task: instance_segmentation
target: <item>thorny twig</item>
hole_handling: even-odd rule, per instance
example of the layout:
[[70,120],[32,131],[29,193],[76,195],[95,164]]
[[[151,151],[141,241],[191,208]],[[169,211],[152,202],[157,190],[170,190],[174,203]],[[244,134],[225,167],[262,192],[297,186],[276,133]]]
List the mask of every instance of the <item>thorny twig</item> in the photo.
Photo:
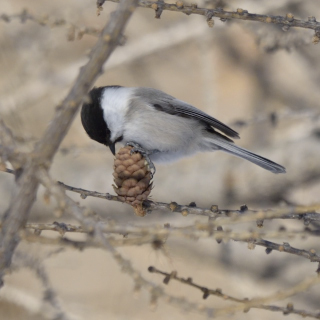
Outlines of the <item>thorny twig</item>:
[[[315,221],[320,221],[320,213],[313,212],[320,209],[320,205],[304,206],[294,206],[273,210],[251,210],[245,205],[240,207],[240,209],[219,209],[217,205],[212,205],[210,209],[201,208],[192,203],[188,205],[180,205],[175,202],[167,203],[151,201],[145,201],[144,205],[149,212],[156,210],[162,210],[180,213],[184,216],[191,214],[195,215],[206,216],[212,219],[226,217],[228,221],[239,221],[244,222],[278,218],[285,219],[296,219],[305,221],[306,224]],[[83,199],[89,196],[115,201],[122,202],[117,196],[106,193],[102,193],[74,187],[67,185],[62,182],[57,182],[67,190],[80,194]],[[225,219],[222,223],[220,219],[218,224],[227,223]]]
[[[135,236],[135,238],[125,239],[121,239],[107,238],[115,246],[140,245],[154,243],[155,241],[163,243],[169,236],[181,236],[192,239],[207,238],[216,239],[219,243],[223,241],[240,241],[248,243],[251,250],[256,246],[261,246],[266,248],[266,253],[270,254],[273,250],[287,253],[303,257],[313,262],[320,262],[320,257],[313,248],[308,251],[292,247],[288,242],[280,244],[262,239],[265,238],[285,238],[303,237],[307,235],[319,236],[319,230],[313,231],[307,228],[303,231],[289,231],[281,230],[278,232],[234,232],[230,230],[223,231],[221,227],[216,230],[210,222],[206,224],[197,223],[191,226],[185,227],[173,227],[167,224],[163,228],[148,226],[147,228],[143,227],[127,226],[119,226],[112,222],[106,222],[100,221],[100,227],[103,233],[108,234],[118,234],[128,236]],[[82,227],[63,223],[54,222],[45,224],[31,223],[26,224],[25,228],[33,230],[38,237],[42,231],[57,231],[62,237],[67,233],[83,233],[90,234],[90,232]],[[48,244],[70,245],[80,249],[86,248],[86,242],[75,242],[69,239],[59,240],[48,239],[43,237],[38,239],[38,242]],[[33,237],[29,234],[25,234],[22,238],[29,241],[37,241],[37,237]],[[88,243],[89,248],[92,244]]]
[[[195,203],[191,203],[188,205],[180,205],[175,202],[168,203],[158,202],[149,200],[144,202],[144,206],[149,213],[156,210],[162,210],[180,213],[184,216],[191,214],[192,215],[206,216],[213,220],[219,219],[213,224],[217,226],[225,224],[231,224],[241,222],[248,222],[255,221],[259,224],[263,223],[263,220],[274,219],[292,219],[303,220],[306,225],[314,221],[320,221],[320,214],[315,211],[320,211],[320,204],[316,204],[308,206],[289,206],[277,209],[255,210],[250,209],[245,205],[241,206],[240,209],[219,209],[217,205],[212,205],[210,209],[208,209],[197,207]],[[62,182],[58,181],[58,184],[66,190],[80,194],[81,198],[84,199],[89,196],[112,201],[122,202],[116,195],[112,195],[108,193],[103,193],[88,190],[67,185]],[[9,173],[13,173],[15,172],[7,168],[3,170],[0,170]]]
[[[311,312],[303,310],[299,310],[294,308],[293,304],[288,303],[287,307],[281,307],[270,305],[258,305],[252,304],[249,308],[248,305],[250,304],[250,300],[247,298],[242,299],[236,298],[227,294],[223,293],[221,289],[210,289],[206,287],[199,285],[194,282],[192,278],[183,278],[178,276],[176,271],[169,273],[160,270],[152,266],[147,269],[151,273],[155,273],[163,275],[164,277],[163,283],[167,285],[169,284],[170,280],[174,280],[192,287],[199,289],[203,295],[203,299],[207,299],[211,295],[227,300],[244,304],[243,310],[249,311],[250,308],[262,309],[277,312],[281,312],[286,315],[291,314],[295,314],[299,315],[303,317],[309,317],[313,318],[320,319],[320,312]],[[291,295],[296,294],[301,291],[297,291]]]
[[[265,15],[250,13],[246,10],[238,8],[236,11],[226,11],[221,8],[212,9],[202,8],[198,8],[197,4],[186,5],[181,1],[177,1],[175,4],[171,3],[166,3],[163,1],[148,1],[140,0],[138,5],[141,7],[155,10],[155,18],[160,18],[162,13],[166,10],[183,13],[187,15],[195,14],[205,16],[209,26],[213,27],[213,18],[219,18],[223,21],[232,20],[232,19],[241,20],[253,21],[270,24],[278,25],[282,27],[284,31],[288,31],[291,27],[311,29],[315,31],[315,35],[313,41],[316,45],[320,40],[320,22],[317,22],[316,18],[312,16],[308,17],[308,21],[297,19],[290,13],[284,16]],[[97,0],[97,5],[99,9],[107,1],[119,3],[119,0]]]
[[[212,205],[210,209],[197,207],[195,203],[193,202],[188,205],[180,205],[175,202],[167,203],[148,200],[143,203],[149,213],[156,210],[164,210],[182,214],[183,216],[192,215],[206,216],[214,220],[219,218],[215,224],[216,225],[230,224],[238,222],[244,222],[257,221],[258,224],[263,224],[263,220],[274,219],[292,219],[303,220],[306,225],[315,221],[320,221],[320,214],[315,211],[320,211],[320,204],[316,204],[308,206],[289,206],[276,209],[254,210],[250,209],[245,205],[241,206],[240,209],[221,209],[216,205]],[[111,201],[122,202],[118,196],[107,193],[103,193],[70,186],[62,182],[56,182],[66,190],[80,194],[81,198],[84,199],[87,197],[94,197]],[[14,171],[8,168],[2,169],[0,167],[0,170],[8,173],[14,173]]]

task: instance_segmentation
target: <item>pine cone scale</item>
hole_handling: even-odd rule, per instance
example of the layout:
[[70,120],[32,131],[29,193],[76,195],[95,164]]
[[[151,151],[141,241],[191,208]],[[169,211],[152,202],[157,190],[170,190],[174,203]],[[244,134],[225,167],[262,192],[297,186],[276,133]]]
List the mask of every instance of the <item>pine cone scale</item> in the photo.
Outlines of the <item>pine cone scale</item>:
[[116,156],[114,163],[114,183],[113,188],[121,200],[133,206],[137,215],[144,216],[146,213],[142,206],[142,201],[147,200],[152,188],[152,175],[143,156],[139,153],[135,153],[131,154],[132,147],[128,146],[120,149]]

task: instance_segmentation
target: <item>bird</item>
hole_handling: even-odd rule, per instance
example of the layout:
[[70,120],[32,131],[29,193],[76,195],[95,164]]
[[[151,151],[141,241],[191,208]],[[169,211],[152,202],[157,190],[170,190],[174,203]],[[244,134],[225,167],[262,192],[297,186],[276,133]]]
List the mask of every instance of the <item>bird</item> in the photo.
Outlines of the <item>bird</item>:
[[111,152],[115,155],[115,145],[119,143],[133,146],[132,152],[140,152],[146,156],[148,161],[158,163],[172,162],[199,152],[222,151],[249,161],[273,173],[277,174],[286,172],[285,168],[279,164],[236,145],[232,139],[240,139],[239,134],[231,128],[208,114],[187,103],[157,89],[145,87],[128,87],[114,85],[110,86],[95,87],[89,91],[88,98],[83,104],[81,110],[81,119],[83,127],[90,138],[110,148]]

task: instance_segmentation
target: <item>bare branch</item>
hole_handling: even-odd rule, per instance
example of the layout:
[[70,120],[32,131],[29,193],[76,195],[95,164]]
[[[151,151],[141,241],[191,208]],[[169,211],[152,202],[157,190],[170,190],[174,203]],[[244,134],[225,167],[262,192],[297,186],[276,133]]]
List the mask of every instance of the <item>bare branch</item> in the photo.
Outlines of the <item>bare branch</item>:
[[[272,301],[279,301],[290,297],[303,292],[314,286],[319,284],[320,280],[319,276],[315,277],[310,277],[303,280],[294,286],[290,288],[275,293],[270,295],[263,298],[254,298],[248,301],[247,303],[239,305],[233,305],[229,307],[218,309],[215,314],[218,316],[237,312],[238,311],[244,311],[248,312],[252,308],[256,308],[261,306]],[[319,318],[319,315],[315,316]]]
[[[145,209],[150,213],[156,210],[162,210],[180,213],[184,216],[190,215],[195,215],[206,216],[213,220],[220,218],[214,225],[219,226],[225,224],[231,224],[241,222],[247,222],[256,221],[258,225],[263,223],[263,220],[274,219],[295,219],[304,221],[305,224],[315,221],[320,221],[320,214],[315,211],[320,211],[320,204],[316,204],[309,206],[289,206],[277,209],[254,210],[250,209],[245,205],[241,206],[240,209],[221,209],[216,205],[212,205],[210,209],[197,207],[195,203],[191,203],[188,205],[180,205],[175,202],[168,203],[158,202],[149,200],[144,202]],[[108,193],[103,193],[88,190],[67,185],[62,182],[56,182],[66,190],[80,194],[81,198],[84,199],[89,196],[112,201],[122,202],[116,195],[112,195]],[[9,173],[14,173],[14,171],[7,169],[1,170],[1,167],[0,170]]]
[[52,18],[47,15],[37,16],[30,13],[25,9],[21,13],[17,14],[6,14],[4,13],[0,15],[0,20],[8,23],[14,20],[20,20],[22,24],[27,21],[31,21],[40,25],[41,26],[47,26],[51,28],[64,26],[68,27],[67,40],[72,41],[76,39],[80,40],[85,34],[94,36],[98,37],[101,31],[99,29],[92,27],[81,27],[69,22],[62,18]]
[[[189,239],[209,238],[214,239],[220,243],[223,241],[230,241],[247,242],[250,249],[253,249],[256,245],[265,247],[268,255],[274,250],[295,255],[300,256],[313,262],[320,262],[320,257],[313,248],[308,251],[292,247],[288,242],[280,244],[262,239],[265,238],[289,238],[302,237],[308,235],[315,235],[319,236],[319,232],[315,232],[307,230],[301,231],[258,232],[233,232],[230,230],[223,231],[221,227],[216,230],[210,222],[207,224],[201,224],[197,223],[191,226],[185,227],[172,227],[166,224],[163,228],[148,226],[147,228],[136,226],[119,226],[113,223],[109,223],[104,221],[100,221],[100,227],[103,233],[110,234],[118,234],[127,236],[132,235],[136,238],[124,239],[118,239],[108,238],[108,241],[114,246],[140,245],[148,243],[153,243],[156,241],[164,243],[169,236],[182,236]],[[90,235],[92,231],[84,229],[83,227],[62,223],[55,222],[51,224],[28,223],[24,227],[33,230],[38,237],[42,231],[57,231],[62,237],[67,233],[85,233]],[[37,238],[27,233],[22,238],[28,241],[39,241],[40,243],[51,244],[70,245],[82,250],[86,246],[86,242],[71,242],[70,244],[68,239],[55,239]],[[72,207],[75,208],[76,204],[72,202]],[[88,246],[92,246],[91,242]]]
[[[184,5],[182,1],[177,1],[176,4],[170,3],[166,3],[163,1],[148,1],[140,0],[138,6],[141,7],[155,10],[156,18],[160,18],[162,12],[166,10],[183,13],[187,15],[195,14],[205,16],[208,22],[212,20],[213,17],[219,18],[223,21],[234,19],[260,22],[265,23],[279,25],[286,31],[292,27],[299,28],[303,28],[315,30],[319,37],[320,29],[320,22],[317,22],[315,17],[309,16],[308,21],[297,19],[290,13],[285,16],[263,15],[250,13],[246,10],[238,8],[236,11],[226,11],[220,8],[214,9],[198,8],[196,4]],[[97,3],[98,7],[102,6],[104,2],[109,1],[118,3],[120,0],[98,0]]]
[[[36,234],[32,234],[28,232],[20,234],[22,240],[32,243],[38,243],[46,245],[55,245],[65,247],[70,247],[81,251],[85,249],[92,248],[101,247],[97,244],[93,243],[90,239],[86,241],[81,241],[73,240],[63,237],[51,238],[43,236]],[[150,244],[152,245],[156,240],[156,236],[150,235],[143,236],[134,238],[128,238],[116,239],[108,236],[108,241],[115,247],[135,246],[139,245]],[[86,233],[90,236],[89,232]]]
[[51,314],[50,318],[60,320],[65,320],[70,319],[66,313],[62,308],[58,300],[56,292],[52,286],[50,282],[49,277],[43,265],[40,260],[34,257],[29,255],[29,254],[18,251],[14,257],[14,262],[12,265],[13,269],[18,269],[22,267],[26,267],[34,271],[39,280],[40,280],[44,290],[43,297],[43,301],[45,304],[45,309],[43,312],[47,317]]
[[31,207],[34,201],[39,184],[36,177],[36,173],[39,167],[49,168],[53,157],[67,132],[72,122],[85,95],[95,80],[102,71],[102,65],[108,58],[117,45],[126,24],[132,13],[137,0],[129,0],[127,1],[122,1],[118,9],[104,28],[96,44],[91,53],[90,59],[86,65],[82,67],[74,85],[67,96],[58,108],[54,118],[47,129],[42,138],[36,146],[34,152],[23,168],[23,171],[17,182],[17,186],[9,208],[6,212],[3,219],[3,227],[0,234],[0,279],[2,279],[4,271],[10,264],[14,250],[19,241],[18,234],[18,230],[25,224]]
[[[210,289],[206,287],[194,283],[192,278],[188,278],[186,279],[178,276],[176,271],[169,273],[160,270],[152,266],[147,269],[151,273],[155,273],[163,275],[165,277],[163,283],[167,285],[169,284],[170,280],[174,280],[200,290],[203,295],[203,299],[207,299],[209,295],[213,295],[222,299],[244,304],[243,310],[249,311],[249,309],[246,310],[246,307],[250,302],[248,298],[241,299],[233,297],[227,294],[223,293],[221,289]],[[315,312],[311,312],[303,310],[294,309],[293,305],[289,303],[286,307],[281,307],[269,305],[259,305],[251,306],[251,308],[262,309],[277,312],[281,312],[284,314],[295,314],[299,315],[303,317],[309,317],[313,318],[320,319],[320,314]],[[295,294],[301,291],[297,291]]]
[[110,253],[121,268],[121,270],[132,278],[135,284],[135,289],[136,291],[143,287],[148,290],[151,296],[150,303],[154,307],[158,299],[162,298],[166,300],[166,302],[184,309],[188,309],[200,312],[208,315],[212,314],[213,309],[204,307],[199,304],[189,301],[184,298],[179,298],[166,294],[160,287],[145,279],[140,273],[140,272],[133,267],[130,261],[122,257],[109,240],[104,235],[105,230],[103,224],[99,221],[95,221],[92,217],[88,216],[86,209],[81,208],[70,198],[66,196],[63,188],[54,181],[50,177],[46,170],[43,169],[38,171],[38,176],[42,184],[48,189],[58,202],[64,202],[66,206],[65,209],[75,218],[80,222],[85,230],[89,231],[93,241],[100,247],[104,249]]
[[4,162],[8,160],[12,165],[15,169],[19,169],[24,161],[25,159],[24,155],[20,152],[17,149],[16,142],[13,134],[11,131],[5,124],[1,119],[0,121],[0,156],[3,161]]
[[[212,205],[210,209],[199,208],[193,202],[189,205],[180,205],[175,202],[167,203],[151,201],[145,201],[144,204],[148,212],[156,210],[162,210],[180,213],[184,216],[191,214],[196,215],[207,216],[214,219],[223,217],[230,218],[228,221],[240,221],[237,219],[241,219],[241,222],[255,221],[259,220],[279,218],[284,219],[295,219],[307,221],[320,221],[320,214],[313,212],[320,209],[320,205],[304,206],[295,206],[273,210],[249,210],[247,206],[242,206],[239,210],[225,209],[219,209],[217,205]],[[102,193],[74,187],[67,185],[62,182],[57,182],[67,190],[80,194],[83,199],[89,196],[115,201],[122,202],[117,196],[106,193]],[[224,224],[226,220],[220,221],[217,225]],[[247,216],[250,212],[251,216]]]
[[295,248],[291,246],[288,242],[284,242],[283,244],[279,244],[265,240],[261,239],[256,239],[258,240],[253,240],[252,243],[256,245],[265,247],[267,248],[266,252],[269,254],[272,250],[275,250],[280,252],[284,252],[303,257],[310,260],[312,262],[320,262],[320,256],[316,254],[315,250],[313,249],[312,249],[308,251]]

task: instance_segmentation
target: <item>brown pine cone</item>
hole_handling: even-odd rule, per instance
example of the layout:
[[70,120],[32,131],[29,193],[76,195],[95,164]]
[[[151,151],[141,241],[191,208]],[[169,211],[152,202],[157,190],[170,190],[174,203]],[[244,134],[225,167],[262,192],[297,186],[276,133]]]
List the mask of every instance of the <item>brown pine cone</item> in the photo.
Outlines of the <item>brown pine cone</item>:
[[152,188],[152,176],[144,157],[139,153],[129,154],[132,148],[131,146],[127,146],[120,149],[116,156],[114,163],[114,173],[113,173],[115,185],[113,185],[114,190],[122,201],[127,203],[133,206],[137,216],[144,216],[146,213],[142,206],[142,201],[147,200]]

